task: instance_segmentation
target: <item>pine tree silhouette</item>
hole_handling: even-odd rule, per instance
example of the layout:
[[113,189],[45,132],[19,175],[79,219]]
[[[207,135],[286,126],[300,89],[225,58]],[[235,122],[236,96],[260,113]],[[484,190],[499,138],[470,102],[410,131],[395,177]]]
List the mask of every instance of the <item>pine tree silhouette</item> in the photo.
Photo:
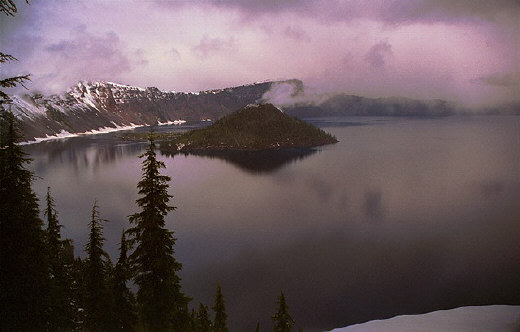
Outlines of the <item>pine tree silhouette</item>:
[[272,320],[273,320],[275,324],[274,329],[275,332],[290,332],[294,324],[294,320],[289,313],[284,294],[281,292],[277,300],[278,308],[277,312],[272,316]]
[[217,287],[217,291],[215,297],[215,302],[213,308],[215,313],[214,328],[214,332],[228,332],[227,323],[227,315],[226,313],[224,297],[222,291],[221,286],[218,282]]
[[208,308],[207,306],[201,303],[200,302],[196,317],[196,322],[195,331],[197,332],[212,331],[212,323],[209,317]]
[[128,230],[131,243],[136,246],[129,258],[136,274],[134,279],[139,288],[137,294],[137,301],[143,328],[147,331],[158,331],[185,330],[189,328],[190,320],[188,309],[189,298],[182,293],[178,273],[182,266],[174,257],[174,251],[175,239],[172,231],[165,228],[165,216],[176,207],[168,205],[171,196],[168,192],[170,177],[160,174],[160,169],[165,168],[165,164],[157,159],[153,133],[149,135],[149,146],[146,152],[139,157],[143,158],[142,177],[137,186],[141,197],[136,201],[141,211],[130,216],[128,221],[135,226]]
[[63,240],[61,237],[61,226],[58,219],[54,200],[48,187],[46,198],[46,207],[44,214],[47,220],[47,229],[45,230],[47,251],[49,262],[50,283],[49,294],[49,330],[56,331],[71,331],[75,326],[74,322],[75,318],[76,310],[72,291],[74,282],[72,272],[74,260],[73,248],[71,240]]
[[[20,75],[18,76],[5,78],[0,80],[0,88],[11,88],[15,87],[19,85],[25,87],[24,83],[30,80],[30,75]],[[13,0],[0,0],[0,13],[3,13],[8,16],[14,16],[17,12],[17,6]],[[15,61],[19,60],[12,55],[0,52],[0,64],[5,63],[11,61]],[[2,104],[11,102],[9,96],[4,92],[0,89],[0,108]],[[29,3],[28,0],[26,0],[26,3]]]
[[0,112],[0,331],[20,331],[37,330],[48,325],[48,301],[49,279],[48,262],[45,247],[45,235],[43,229],[43,223],[39,216],[38,200],[31,187],[33,173],[25,168],[30,161],[18,143],[20,139],[13,114],[9,112]]
[[120,254],[114,270],[111,288],[114,301],[114,311],[113,313],[117,331],[134,331],[137,324],[137,310],[135,297],[127,285],[131,277],[131,271],[127,256],[128,246],[124,230],[123,231],[120,244]]
[[90,230],[89,239],[86,246],[87,258],[86,264],[85,305],[85,321],[84,327],[89,331],[105,331],[113,329],[111,298],[108,286],[108,278],[111,267],[110,259],[103,246],[105,240],[103,236],[103,223],[107,220],[100,218],[98,208],[97,201],[95,201],[92,210],[91,220],[89,224]]

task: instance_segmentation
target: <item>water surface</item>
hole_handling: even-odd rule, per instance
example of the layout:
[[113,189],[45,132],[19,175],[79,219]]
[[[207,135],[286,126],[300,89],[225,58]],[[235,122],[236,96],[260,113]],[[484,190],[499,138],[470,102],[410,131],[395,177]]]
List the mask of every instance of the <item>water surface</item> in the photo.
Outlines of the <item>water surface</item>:
[[[161,156],[172,179],[170,188],[176,210],[168,215],[167,224],[177,236],[176,258],[183,263],[182,278],[183,290],[197,302],[212,305],[216,282],[222,283],[232,331],[253,331],[258,321],[264,331],[272,328],[270,317],[276,309],[276,298],[282,289],[298,326],[310,331],[327,329],[380,318],[476,304],[520,304],[520,148],[520,117],[449,117],[436,119],[373,117],[324,118],[311,120],[338,137],[340,142],[301,156],[271,156],[272,162],[265,163],[246,157]],[[121,231],[128,226],[127,216],[136,212],[137,184],[141,175],[139,156],[146,144],[122,141],[113,134],[42,143],[27,147],[34,160],[32,167],[40,178],[35,183],[35,191],[43,198],[47,187],[51,185],[65,234],[74,240],[77,254],[82,255],[92,203],[97,197],[102,217],[111,220],[105,227],[106,248],[115,260]],[[270,160],[268,154],[260,160]]]

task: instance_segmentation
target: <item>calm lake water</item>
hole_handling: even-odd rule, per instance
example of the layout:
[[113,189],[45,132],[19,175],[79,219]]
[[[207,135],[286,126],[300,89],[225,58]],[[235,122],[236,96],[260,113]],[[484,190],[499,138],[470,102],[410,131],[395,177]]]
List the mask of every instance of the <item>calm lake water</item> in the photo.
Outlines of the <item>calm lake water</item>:
[[[258,321],[264,331],[273,329],[270,317],[276,309],[276,297],[283,290],[297,326],[309,331],[323,330],[379,318],[475,304],[520,304],[520,117],[482,117],[413,118],[359,117],[313,119],[314,123],[338,137],[340,143],[304,153],[212,156],[160,156],[167,166],[165,173],[172,177],[170,189],[177,210],[168,215],[167,224],[177,237],[176,258],[183,263],[182,282],[184,292],[195,299],[191,302],[212,305],[216,282],[223,284],[231,331],[253,331]],[[31,167],[39,177],[34,184],[35,191],[43,200],[47,186],[51,186],[65,234],[74,240],[77,254],[82,255],[87,236],[90,213],[94,198],[98,200],[102,217],[109,220],[105,227],[106,248],[115,261],[122,228],[128,228],[127,216],[136,212],[137,184],[141,175],[139,156],[146,144],[121,141],[116,133],[43,143],[26,147],[34,160]]]

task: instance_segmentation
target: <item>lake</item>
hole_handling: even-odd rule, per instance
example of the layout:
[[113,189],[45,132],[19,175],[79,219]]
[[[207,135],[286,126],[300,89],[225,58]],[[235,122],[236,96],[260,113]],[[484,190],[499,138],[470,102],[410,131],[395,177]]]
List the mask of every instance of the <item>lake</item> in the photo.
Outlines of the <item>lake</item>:
[[[164,172],[171,177],[170,190],[176,210],[168,214],[167,225],[177,237],[176,257],[184,266],[181,274],[184,293],[194,298],[192,304],[198,306],[199,301],[211,306],[217,282],[223,287],[231,331],[253,331],[259,321],[263,331],[272,329],[270,318],[276,309],[275,299],[283,290],[297,326],[309,331],[319,331],[375,319],[476,304],[520,304],[520,116],[467,116],[437,118],[346,117],[308,120],[338,137],[339,143],[304,152],[203,156],[160,156],[168,167]],[[127,216],[136,212],[137,184],[141,176],[141,163],[137,156],[146,148],[146,143],[122,141],[116,133],[46,142],[25,147],[34,160],[31,167],[39,178],[33,183],[36,192],[42,200],[49,185],[55,198],[64,235],[73,239],[77,254],[82,256],[87,237],[90,214],[94,199],[98,200],[101,216],[109,220],[105,227],[106,247],[113,260],[117,259],[121,230],[128,227]],[[159,129],[183,130],[179,126]]]

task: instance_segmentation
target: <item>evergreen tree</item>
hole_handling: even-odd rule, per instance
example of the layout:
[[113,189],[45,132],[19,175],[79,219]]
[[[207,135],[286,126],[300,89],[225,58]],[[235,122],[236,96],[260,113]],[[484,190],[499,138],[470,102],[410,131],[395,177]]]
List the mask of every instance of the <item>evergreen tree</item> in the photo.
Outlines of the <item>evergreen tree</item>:
[[[11,77],[0,79],[0,88],[12,88],[18,85],[25,87],[24,84],[26,81],[30,80],[29,75],[21,75],[19,76]],[[13,0],[0,0],[0,13],[3,13],[8,16],[14,16],[17,12],[17,7]],[[17,60],[14,56],[0,52],[0,64],[10,61],[15,61]],[[0,108],[3,103],[7,103],[11,102],[11,101],[7,94],[0,89]],[[25,1],[28,3],[28,0]]]
[[123,230],[120,246],[120,255],[115,267],[112,282],[112,291],[114,302],[114,307],[113,318],[115,321],[117,331],[134,331],[137,324],[137,313],[135,296],[134,295],[129,288],[127,284],[131,277],[131,271],[127,256],[128,246],[124,230]]
[[138,306],[143,327],[147,331],[167,331],[176,330],[181,331],[189,328],[190,320],[188,309],[189,299],[182,293],[178,273],[182,266],[174,257],[174,251],[175,239],[172,231],[165,229],[165,217],[169,211],[174,211],[175,207],[168,205],[171,196],[168,192],[170,177],[160,174],[160,169],[165,168],[165,164],[156,158],[156,147],[151,133],[149,137],[149,146],[146,152],[139,157],[143,158],[142,177],[137,186],[141,197],[136,202],[142,211],[129,216],[129,222],[134,225],[128,232],[135,247],[130,259],[135,271],[135,282],[138,286],[137,298]]
[[60,225],[57,217],[57,213],[54,200],[50,192],[50,187],[48,187],[46,198],[46,208],[44,214],[47,219],[47,231],[46,229],[47,246],[49,250],[49,256],[55,255],[57,256],[61,254],[62,245],[61,234],[61,230],[62,226]]
[[85,297],[85,316],[84,327],[89,331],[107,331],[113,329],[111,309],[112,310],[110,293],[108,289],[108,278],[111,268],[111,263],[108,255],[103,248],[104,241],[103,232],[103,224],[106,220],[100,218],[98,210],[97,201],[95,201],[93,206],[91,220],[89,224],[90,230],[89,239],[86,246],[87,258],[86,264]]
[[218,282],[217,287],[217,291],[215,297],[215,302],[213,308],[211,308],[215,311],[214,330],[216,332],[228,332],[227,323],[227,317],[224,298],[220,284]]
[[278,298],[277,305],[278,303],[278,311],[272,316],[272,320],[273,320],[275,324],[274,329],[275,332],[290,332],[295,322],[289,313],[285,298],[283,292],[281,292]]
[[[2,12],[8,16],[14,16],[17,12],[17,7],[15,2],[13,1],[15,0],[0,0],[0,13],[2,13]],[[30,2],[27,0],[25,0],[26,4]]]
[[[11,77],[0,79],[0,88],[12,88],[18,85],[25,87],[24,82],[30,80],[28,75],[23,75],[19,76]],[[2,53],[0,51],[0,63],[4,63],[10,61],[17,61],[17,58],[11,55]],[[6,93],[0,90],[0,106],[5,103],[13,102]]]
[[208,311],[208,307],[200,302],[198,311],[196,317],[196,327],[195,331],[198,332],[212,331],[212,323],[209,317]]
[[195,332],[197,331],[197,313],[195,309],[193,308],[192,308],[190,316],[190,331]]
[[48,312],[48,295],[49,283],[48,262],[45,253],[45,236],[42,228],[43,222],[39,217],[38,200],[31,187],[33,176],[32,172],[26,169],[26,165],[30,162],[20,145],[16,144],[20,139],[13,114],[9,112],[0,112],[0,331],[20,331],[37,330],[47,326]]
[[85,308],[87,300],[86,289],[86,261],[81,259],[82,258],[78,257],[74,260],[71,271],[73,283],[71,288],[72,296],[71,306],[73,311],[75,312],[74,319],[74,326],[73,331],[80,331],[84,332],[85,330],[84,326],[86,313]]
[[49,330],[54,331],[71,331],[74,326],[75,309],[71,304],[73,300],[72,287],[73,289],[72,268],[74,261],[73,247],[71,240],[62,240],[60,230],[62,226],[59,223],[54,201],[50,193],[50,188],[48,188],[46,199],[46,208],[44,213],[47,219],[46,240],[50,274],[49,303]]

